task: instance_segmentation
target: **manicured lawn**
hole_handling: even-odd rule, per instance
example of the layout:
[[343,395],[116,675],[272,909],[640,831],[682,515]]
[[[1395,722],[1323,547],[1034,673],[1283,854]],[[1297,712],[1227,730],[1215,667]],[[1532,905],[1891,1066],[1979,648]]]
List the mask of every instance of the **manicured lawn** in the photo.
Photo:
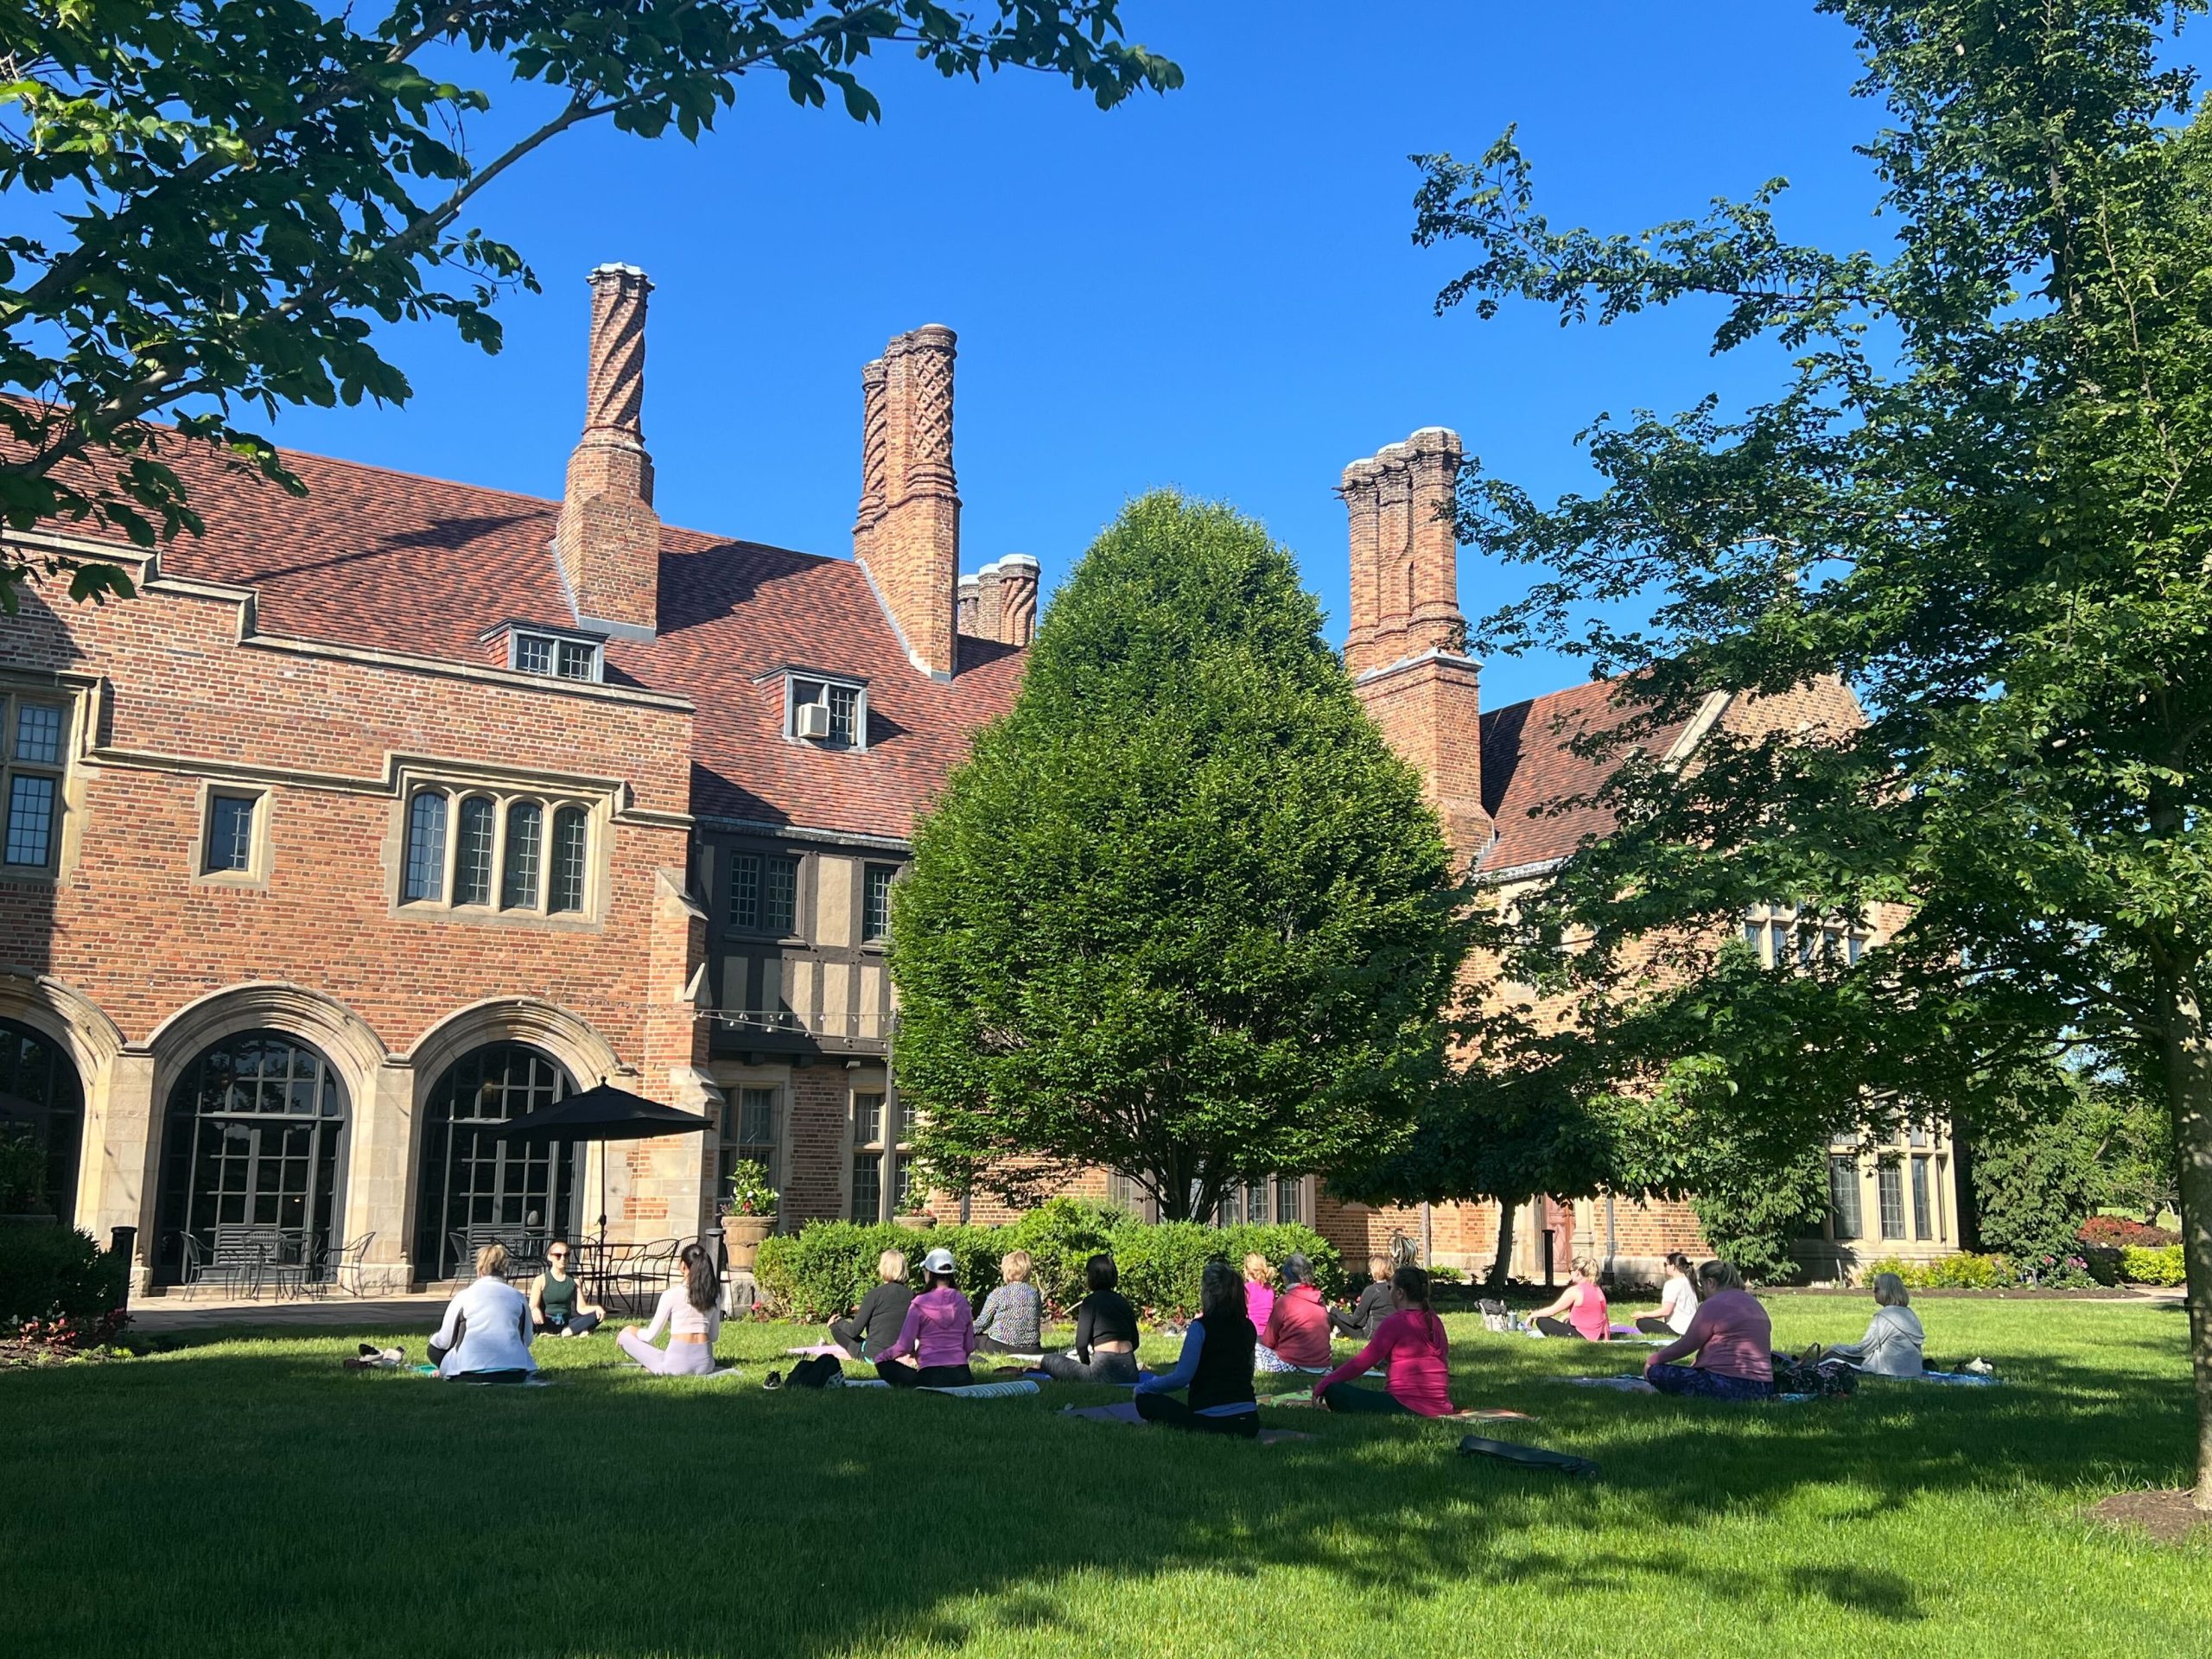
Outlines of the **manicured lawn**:
[[[1853,1402],[1734,1408],[1571,1388],[1560,1376],[1636,1368],[1643,1351],[1493,1336],[1454,1318],[1457,1397],[1536,1413],[1525,1437],[1600,1461],[1594,1484],[1455,1456],[1459,1427],[1274,1411],[1316,1439],[1267,1448],[1063,1420],[1057,1407],[1116,1396],[1069,1387],[1008,1403],[759,1388],[792,1327],[733,1327],[721,1347],[747,1370],[739,1383],[660,1381],[620,1370],[607,1338],[543,1345],[558,1388],[484,1390],[338,1368],[351,1338],[227,1340],[127,1362],[0,1374],[0,1648],[10,1655],[832,1655],[1703,1653],[2187,1655],[2212,1652],[2212,1548],[2158,1547],[2082,1520],[2081,1506],[2114,1489],[2184,1484],[2191,1432],[2179,1311],[2138,1304],[1931,1301],[1924,1306],[1936,1357],[1989,1357],[2014,1381],[2001,1390],[1869,1383]],[[1773,1302],[1782,1344],[1857,1336],[1866,1303],[1787,1297]]]

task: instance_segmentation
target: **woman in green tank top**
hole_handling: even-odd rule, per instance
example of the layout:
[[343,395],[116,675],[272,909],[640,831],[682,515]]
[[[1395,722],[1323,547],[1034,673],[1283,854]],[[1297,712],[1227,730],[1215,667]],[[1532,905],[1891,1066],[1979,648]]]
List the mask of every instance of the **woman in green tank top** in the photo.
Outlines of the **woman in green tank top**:
[[565,1337],[582,1336],[597,1327],[605,1317],[605,1309],[586,1296],[579,1281],[567,1273],[569,1249],[565,1243],[555,1243],[547,1250],[547,1270],[533,1279],[530,1292],[530,1306],[535,1327]]

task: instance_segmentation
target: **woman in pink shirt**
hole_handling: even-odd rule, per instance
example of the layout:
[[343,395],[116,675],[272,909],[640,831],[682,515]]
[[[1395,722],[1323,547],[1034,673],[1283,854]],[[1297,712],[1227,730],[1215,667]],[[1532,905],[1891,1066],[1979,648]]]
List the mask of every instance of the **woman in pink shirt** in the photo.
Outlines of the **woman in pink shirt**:
[[956,1387],[974,1382],[968,1358],[976,1347],[973,1308],[957,1287],[957,1263],[950,1249],[941,1247],[930,1251],[921,1264],[928,1286],[909,1306],[897,1338],[876,1357],[877,1375],[894,1387]]
[[1594,1342],[1611,1339],[1609,1303],[1597,1280],[1597,1263],[1585,1257],[1571,1263],[1569,1287],[1556,1301],[1531,1316],[1533,1324],[1547,1336],[1578,1336]]
[[1330,1309],[1313,1281],[1312,1265],[1301,1254],[1287,1255],[1281,1270],[1285,1287],[1274,1298],[1270,1313],[1260,1333],[1260,1344],[1285,1370],[1327,1370],[1333,1362]]
[[[1448,1392],[1448,1339],[1441,1319],[1430,1309],[1428,1274],[1420,1268],[1398,1268],[1391,1277],[1393,1312],[1381,1321],[1372,1339],[1357,1355],[1314,1383],[1314,1400],[1335,1412],[1448,1416],[1454,1411]],[[1386,1392],[1358,1387],[1350,1380],[1379,1363],[1386,1366]]]
[[[1761,1304],[1745,1291],[1738,1271],[1725,1262],[1707,1261],[1698,1270],[1701,1299],[1687,1332],[1673,1344],[1655,1351],[1646,1361],[1645,1378],[1662,1392],[1735,1401],[1770,1397],[1773,1393],[1770,1319]],[[1675,1363],[1693,1353],[1697,1357],[1693,1366]]]

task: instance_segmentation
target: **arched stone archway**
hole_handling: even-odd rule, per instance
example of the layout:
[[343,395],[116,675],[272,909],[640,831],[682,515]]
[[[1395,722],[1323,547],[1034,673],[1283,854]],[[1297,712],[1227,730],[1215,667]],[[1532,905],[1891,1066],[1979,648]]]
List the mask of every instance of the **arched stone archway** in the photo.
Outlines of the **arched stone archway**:
[[[75,1150],[73,1168],[49,1171],[49,1186],[67,1196],[60,1217],[102,1237],[107,1226],[136,1224],[136,1213],[127,1210],[119,1218],[105,1214],[118,1192],[117,1171],[105,1134],[106,1107],[126,1046],[122,1031],[96,1002],[64,981],[34,971],[0,969],[0,1020],[51,1046],[55,1067],[71,1071],[77,1097],[70,1141]],[[137,1189],[135,1179],[129,1187],[128,1204],[136,1205]],[[19,1094],[22,1089],[0,1080],[0,1089]]]

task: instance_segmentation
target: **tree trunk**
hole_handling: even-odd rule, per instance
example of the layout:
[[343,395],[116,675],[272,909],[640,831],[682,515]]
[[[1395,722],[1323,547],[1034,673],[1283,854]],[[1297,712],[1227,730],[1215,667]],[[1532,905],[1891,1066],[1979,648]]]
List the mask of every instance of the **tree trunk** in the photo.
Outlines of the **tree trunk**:
[[1497,1200],[1500,1211],[1496,1251],[1490,1272],[1488,1287],[1494,1294],[1503,1294],[1509,1280],[1513,1240],[1515,1205],[1510,1200],[1502,1198]]
[[2191,1353],[2199,1420],[2196,1500],[2197,1509],[2212,1513],[2212,1039],[2208,1039],[2202,1009],[2192,987],[2178,976],[2164,988],[2163,1049],[2177,1150],[2179,1223],[2183,1242]]

